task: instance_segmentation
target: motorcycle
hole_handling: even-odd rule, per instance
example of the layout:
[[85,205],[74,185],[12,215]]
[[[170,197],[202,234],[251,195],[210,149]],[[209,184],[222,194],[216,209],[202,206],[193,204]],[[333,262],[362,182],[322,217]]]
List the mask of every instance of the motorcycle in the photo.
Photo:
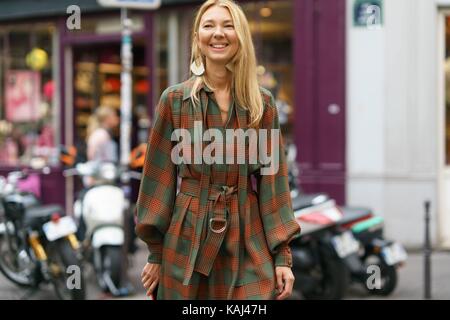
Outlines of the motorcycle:
[[342,228],[337,228],[335,223],[329,222],[320,224],[302,219],[307,215],[310,219],[315,217],[320,210],[326,210],[323,205],[311,203],[316,198],[313,196],[301,197],[302,201],[296,200],[294,207],[294,215],[302,230],[300,237],[291,242],[291,248],[293,259],[293,272],[296,279],[294,290],[299,291],[307,299],[341,299],[345,296],[350,280],[350,273],[345,261],[346,259],[355,255],[359,247],[359,243],[353,236],[351,232]]
[[[362,208],[355,208],[341,207],[343,218],[340,223],[346,228],[352,231],[355,237],[361,244],[361,248],[359,252],[359,257],[363,267],[350,266],[352,274],[352,282],[363,283],[363,286],[370,294],[386,296],[390,294],[395,290],[398,280],[398,269],[404,265],[408,257],[407,253],[403,245],[395,241],[385,239],[383,233],[383,226],[384,222],[383,218],[373,215],[370,210]],[[379,277],[373,284],[369,284],[370,278],[375,266],[379,273]],[[356,215],[360,217],[365,215],[365,219],[350,219]]]
[[88,162],[75,164],[75,167],[64,171],[66,177],[76,175],[82,177],[84,182],[84,187],[74,205],[74,215],[77,219],[81,231],[82,249],[84,260],[91,262],[95,273],[98,284],[104,292],[108,292],[115,296],[122,296],[129,295],[133,289],[130,284],[126,282],[123,260],[127,258],[124,251],[125,243],[125,216],[130,210],[130,205],[125,193],[118,183],[120,175],[126,175],[130,178],[140,178],[140,174],[120,169],[113,163],[106,163]]
[[[58,298],[63,299],[81,300],[85,299],[85,291],[83,274],[79,251],[79,243],[75,234],[77,230],[75,223],[71,217],[65,215],[63,209],[57,205],[42,205],[37,197],[30,192],[23,192],[19,190],[18,185],[19,181],[27,178],[29,173],[25,171],[15,171],[9,173],[7,177],[0,177],[0,195],[1,209],[0,232],[0,270],[7,279],[20,286],[31,289],[24,297],[28,297],[38,290],[43,283],[50,283],[53,287]],[[74,271],[77,278],[70,277]]]
[[[370,294],[387,295],[393,292],[397,284],[397,269],[404,264],[407,258],[406,250],[400,243],[383,239],[383,218],[373,215],[370,209],[341,206],[337,206],[334,200],[329,198],[327,194],[321,193],[308,195],[302,192],[299,182],[299,169],[295,162],[296,152],[295,146],[291,145],[288,149],[289,177],[292,201],[296,217],[300,222],[321,225],[328,228],[334,235],[332,242],[339,256],[344,262],[350,272],[352,282],[362,283]],[[374,266],[379,270],[379,278],[373,286],[369,284]]]

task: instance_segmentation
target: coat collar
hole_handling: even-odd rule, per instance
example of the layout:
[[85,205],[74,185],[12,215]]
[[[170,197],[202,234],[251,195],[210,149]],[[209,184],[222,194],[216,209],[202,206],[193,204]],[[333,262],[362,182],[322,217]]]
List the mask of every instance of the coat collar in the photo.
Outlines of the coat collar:
[[[183,101],[190,98],[191,92],[195,81],[197,77],[194,75],[185,82],[183,88]],[[203,89],[207,92],[213,92],[203,81],[198,88],[199,91]]]
[[[245,130],[248,128],[247,110],[243,109],[242,107],[238,105],[236,99],[234,107],[236,109],[239,123],[239,127]],[[190,98],[191,90],[192,92],[193,85],[196,79],[195,75],[184,82],[183,89],[183,101],[184,101]],[[198,88],[200,92],[200,100],[203,96],[203,103],[204,107],[203,112],[207,113],[206,112],[206,108],[208,96],[209,95],[202,95],[202,90],[208,93],[213,92],[203,81]],[[202,115],[205,116],[205,114]]]

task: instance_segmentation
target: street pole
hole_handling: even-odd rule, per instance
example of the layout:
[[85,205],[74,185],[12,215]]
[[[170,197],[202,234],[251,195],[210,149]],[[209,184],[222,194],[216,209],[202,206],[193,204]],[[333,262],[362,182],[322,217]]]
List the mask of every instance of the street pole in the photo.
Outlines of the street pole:
[[[131,29],[132,21],[128,17],[128,12],[127,8],[121,8],[122,39],[121,44],[121,60],[122,64],[121,79],[121,105],[120,112],[121,116],[120,131],[120,162],[122,169],[126,172],[129,166],[129,162],[131,135],[131,124],[132,118],[131,114],[132,104],[132,75],[133,61]],[[128,206],[124,214],[124,239],[122,265],[122,279],[128,283],[128,252],[130,237],[129,215]],[[131,191],[130,180],[129,174],[121,174],[121,181],[127,203],[129,203]]]
[[131,130],[132,85],[132,78],[133,56],[132,49],[131,26],[132,22],[127,16],[127,8],[122,8],[121,11],[122,33],[121,62],[122,62],[121,83],[121,126],[120,131],[121,135],[120,140],[121,154],[120,161],[122,166],[128,166],[129,162]]
[[424,299],[431,299],[431,253],[432,251],[430,239],[429,225],[430,223],[430,201],[425,201],[425,233],[424,256]]

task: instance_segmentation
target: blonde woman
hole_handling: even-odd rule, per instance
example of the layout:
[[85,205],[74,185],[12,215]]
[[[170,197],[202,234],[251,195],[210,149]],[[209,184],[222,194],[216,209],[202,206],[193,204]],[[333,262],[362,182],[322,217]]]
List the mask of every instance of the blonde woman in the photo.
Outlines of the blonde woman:
[[[160,299],[285,299],[291,295],[294,280],[289,242],[301,232],[292,212],[283,147],[279,135],[279,123],[274,100],[270,92],[259,87],[257,82],[255,53],[247,20],[241,8],[231,0],[208,0],[200,7],[193,25],[191,64],[192,78],[165,90],[160,99],[149,140],[137,205],[137,217],[136,234],[147,244],[150,254],[141,275],[147,294]],[[209,155],[230,155],[245,156],[245,163],[237,161],[207,161],[207,151],[196,161],[189,152],[201,146],[204,151],[213,144],[213,139],[202,139],[213,131],[215,139],[232,129],[270,131],[272,135],[264,142],[275,147],[268,152],[280,154],[278,169],[269,174],[262,172],[265,165],[248,161],[255,149],[248,143],[234,143],[224,138]],[[183,163],[173,153],[181,143]],[[181,133],[182,139],[174,139],[174,132]],[[253,190],[251,176],[255,177],[256,190]],[[177,177],[181,181],[177,195]]]
[[107,106],[101,106],[96,109],[94,114],[90,117],[87,130],[87,157],[88,161],[111,162],[118,163],[118,147],[112,136],[114,130],[118,127],[120,120],[116,110],[114,108]]

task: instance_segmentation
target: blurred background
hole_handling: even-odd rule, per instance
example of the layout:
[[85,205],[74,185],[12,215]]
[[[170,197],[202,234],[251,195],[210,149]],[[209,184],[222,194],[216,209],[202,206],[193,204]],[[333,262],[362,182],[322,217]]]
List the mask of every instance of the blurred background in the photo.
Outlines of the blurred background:
[[[326,192],[338,205],[367,207],[383,218],[385,236],[400,242],[412,253],[424,247],[424,201],[431,201],[430,237],[433,248],[445,251],[450,245],[450,0],[256,0],[239,1],[249,20],[256,49],[260,84],[270,90],[276,99],[285,140],[296,146],[302,189],[308,193]],[[0,174],[5,175],[14,170],[38,166],[49,166],[52,173],[40,176],[39,193],[43,203],[58,203],[71,215],[79,184],[73,177],[64,177],[59,155],[61,145],[76,146],[80,157],[85,153],[88,121],[98,106],[106,105],[120,111],[121,34],[120,9],[101,7],[96,0],[2,0],[0,4]],[[189,78],[190,35],[193,17],[201,1],[163,0],[159,10],[129,10],[133,32],[132,111],[132,147],[145,143],[156,103],[164,88]],[[67,20],[70,16],[66,8],[76,4],[81,10],[80,28],[68,28]],[[130,201],[136,201],[138,182],[133,182]],[[118,130],[111,136],[118,142]],[[450,263],[444,256],[442,266]],[[450,293],[445,291],[444,297],[450,298]]]

